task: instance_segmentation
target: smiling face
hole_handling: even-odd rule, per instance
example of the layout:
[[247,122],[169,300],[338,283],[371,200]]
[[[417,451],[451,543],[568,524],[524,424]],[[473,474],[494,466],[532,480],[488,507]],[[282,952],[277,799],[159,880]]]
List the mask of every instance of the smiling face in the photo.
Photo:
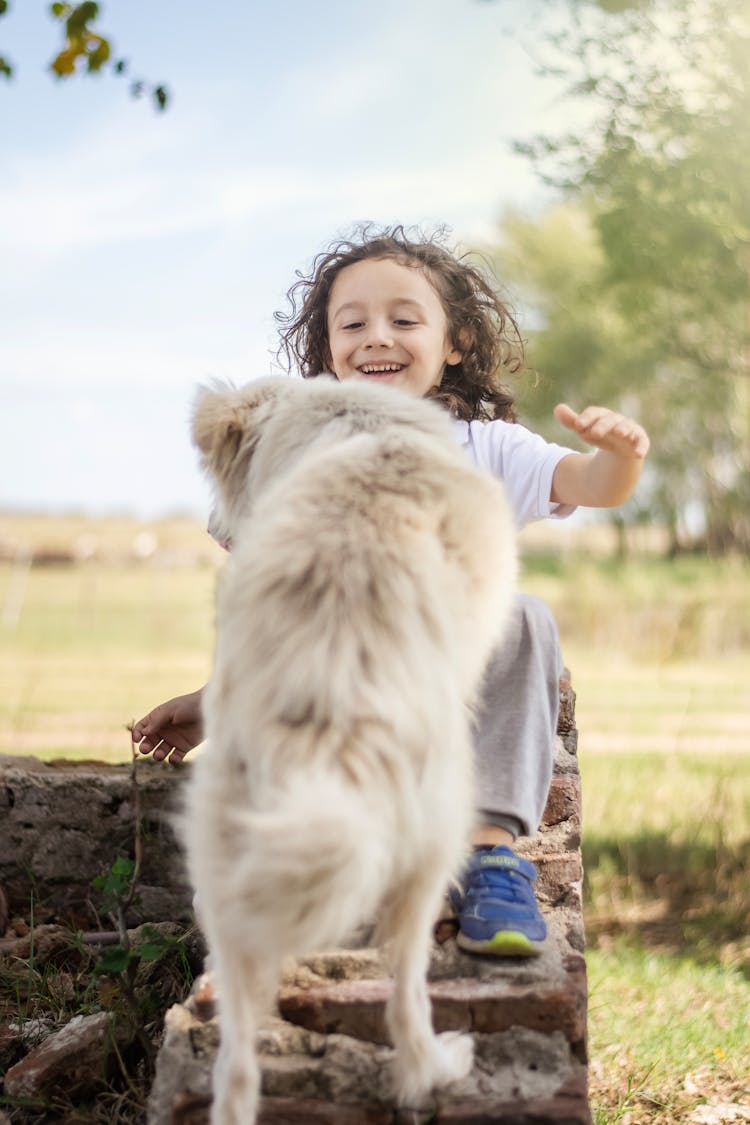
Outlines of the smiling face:
[[396,385],[420,398],[441,382],[446,365],[460,363],[461,353],[451,344],[448,321],[439,296],[421,268],[389,258],[361,260],[340,270],[331,288],[327,312],[328,335],[332,369],[338,379],[359,378]]

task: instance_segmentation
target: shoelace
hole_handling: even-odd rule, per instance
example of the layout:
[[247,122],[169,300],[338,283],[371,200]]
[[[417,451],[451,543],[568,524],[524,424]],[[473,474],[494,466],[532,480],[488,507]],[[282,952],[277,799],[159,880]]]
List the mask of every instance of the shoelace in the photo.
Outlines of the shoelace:
[[525,889],[524,884],[526,880],[520,875],[508,869],[481,870],[481,868],[472,879],[466,894],[483,890],[510,892],[499,895],[504,901],[523,902],[528,898],[528,892],[524,893]]

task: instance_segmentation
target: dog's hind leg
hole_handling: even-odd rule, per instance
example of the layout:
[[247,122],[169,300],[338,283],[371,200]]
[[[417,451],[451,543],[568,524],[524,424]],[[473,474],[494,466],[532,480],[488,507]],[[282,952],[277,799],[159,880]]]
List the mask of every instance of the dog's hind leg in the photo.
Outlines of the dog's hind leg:
[[263,958],[250,957],[223,947],[213,949],[213,956],[220,1022],[220,1043],[213,1074],[213,1100],[210,1125],[253,1125],[256,1119],[260,1095],[260,1072],[256,1049],[256,1038],[260,1021],[269,1009],[279,977],[279,966],[273,954]]
[[432,1027],[431,1010],[427,987],[427,973],[434,923],[448,878],[446,870],[438,863],[432,871],[427,863],[411,880],[400,887],[397,895],[388,903],[380,931],[388,943],[388,955],[395,977],[394,990],[387,1005],[386,1018],[395,1049],[394,1070],[395,1092],[399,1102],[405,1105],[417,1105],[430,1090],[465,1077],[471,1070],[473,1059],[473,1043],[470,1036],[454,1033],[436,1035]]

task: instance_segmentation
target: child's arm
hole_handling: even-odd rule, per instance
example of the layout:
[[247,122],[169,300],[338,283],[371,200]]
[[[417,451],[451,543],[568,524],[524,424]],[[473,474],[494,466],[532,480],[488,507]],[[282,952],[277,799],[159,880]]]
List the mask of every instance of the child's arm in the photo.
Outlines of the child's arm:
[[156,707],[132,726],[131,735],[133,743],[143,755],[153,752],[153,758],[158,761],[168,758],[173,763],[178,762],[203,739],[203,729],[201,705],[203,688],[192,693],[174,698]]
[[567,405],[561,404],[555,408],[555,415],[561,423],[597,449],[597,453],[569,455],[561,460],[554,472],[551,498],[553,502],[569,505],[596,507],[610,507],[622,504],[631,496],[640,477],[645,457],[651,445],[646,431],[636,422],[606,408],[591,406],[578,414]]

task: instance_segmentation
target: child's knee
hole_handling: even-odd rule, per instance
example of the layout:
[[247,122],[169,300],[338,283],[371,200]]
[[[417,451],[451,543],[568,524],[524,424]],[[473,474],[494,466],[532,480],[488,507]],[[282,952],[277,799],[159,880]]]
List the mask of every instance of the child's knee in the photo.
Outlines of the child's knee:
[[516,597],[516,605],[515,609],[522,627],[532,640],[543,645],[551,651],[558,652],[560,645],[557,624],[551,609],[544,601],[537,596],[525,593],[518,593]]

